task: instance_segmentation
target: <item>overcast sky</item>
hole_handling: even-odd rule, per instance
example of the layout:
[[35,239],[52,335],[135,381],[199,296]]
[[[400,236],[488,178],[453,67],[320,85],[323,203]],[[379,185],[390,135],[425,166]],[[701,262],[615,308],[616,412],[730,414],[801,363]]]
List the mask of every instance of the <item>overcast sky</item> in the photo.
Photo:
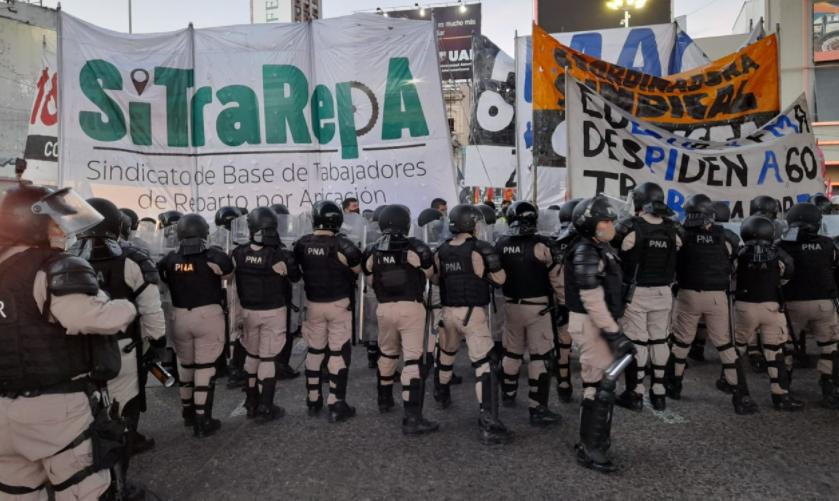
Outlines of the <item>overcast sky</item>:
[[[152,32],[167,31],[182,28],[192,21],[195,27],[206,27],[249,23],[249,0],[133,0],[133,26],[135,32]],[[512,54],[514,32],[530,34],[533,9],[533,0],[482,0],[482,32],[502,48]],[[695,38],[729,34],[744,0],[675,0],[675,16],[689,14],[687,24],[689,34]],[[60,2],[65,11],[98,25],[120,31],[128,31],[128,0],[64,0]],[[373,10],[377,7],[388,8],[413,6],[414,2],[406,0],[323,0],[325,17],[333,17],[348,14],[361,10]],[[55,6],[58,0],[44,0],[44,5]],[[437,4],[441,2],[420,2],[421,5]],[[602,1],[598,0],[578,0],[583,1]]]

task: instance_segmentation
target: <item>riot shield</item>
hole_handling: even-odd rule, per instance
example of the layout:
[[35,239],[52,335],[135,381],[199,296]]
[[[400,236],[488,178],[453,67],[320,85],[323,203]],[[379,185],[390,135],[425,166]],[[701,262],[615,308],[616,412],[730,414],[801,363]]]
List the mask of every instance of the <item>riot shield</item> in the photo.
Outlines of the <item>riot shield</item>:
[[[359,277],[355,307],[357,312],[356,316],[357,336],[360,341],[365,342],[377,340],[377,326],[375,314],[377,303],[372,288],[366,287],[365,277],[362,272]],[[365,221],[361,217],[362,227],[361,238],[359,246],[363,252],[368,245],[377,241],[381,236],[378,222],[370,221]]]
[[630,195],[625,201],[617,197],[602,193],[600,194],[609,199],[610,203],[617,213],[619,220],[629,217],[635,216],[634,204]]
[[496,242],[500,237],[504,235],[509,231],[509,227],[506,220],[498,220],[493,227],[493,238],[492,242]]
[[539,211],[537,227],[537,233],[546,236],[557,236],[560,232],[559,210],[551,209],[545,209]]
[[239,216],[231,222],[230,226],[231,238],[231,247],[249,242],[250,240],[250,234],[247,222],[247,216]]
[[724,222],[719,224],[725,228],[733,232],[739,237],[740,235],[740,228],[743,221],[735,221],[733,222]]
[[449,221],[445,218],[433,221],[421,227],[421,238],[432,250],[436,250],[442,243],[451,238],[448,222]]
[[230,254],[232,245],[231,232],[223,227],[218,227],[208,236],[208,245],[218,247],[224,250],[225,253]]
[[162,231],[157,227],[155,223],[148,221],[141,221],[138,226],[133,238],[135,238],[145,242],[150,255],[155,261],[159,260],[163,255],[164,243],[164,236]]
[[822,223],[821,227],[820,234],[826,236],[833,238],[839,236],[839,215],[825,215],[822,219]]
[[476,224],[474,235],[477,239],[486,241],[494,244],[494,224],[488,224],[484,218],[479,218]]
[[313,232],[313,225],[312,214],[310,211],[306,211],[297,215],[293,217],[297,226],[299,235],[302,236],[310,234]]
[[377,223],[373,223],[364,219],[360,214],[353,213],[344,214],[344,217],[340,232],[354,243],[360,246],[363,250],[365,246],[362,246],[362,242],[364,237],[365,226],[373,224],[378,227]]
[[278,214],[278,233],[281,241],[286,248],[291,248],[296,240],[302,236],[299,232],[297,222],[295,217],[287,214]]

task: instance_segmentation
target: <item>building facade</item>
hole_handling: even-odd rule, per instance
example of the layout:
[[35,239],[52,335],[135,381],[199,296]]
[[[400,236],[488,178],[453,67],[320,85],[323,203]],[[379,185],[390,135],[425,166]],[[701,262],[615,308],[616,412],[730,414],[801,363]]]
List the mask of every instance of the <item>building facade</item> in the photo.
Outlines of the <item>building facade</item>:
[[322,18],[322,0],[251,0],[251,23],[290,22],[305,22]]

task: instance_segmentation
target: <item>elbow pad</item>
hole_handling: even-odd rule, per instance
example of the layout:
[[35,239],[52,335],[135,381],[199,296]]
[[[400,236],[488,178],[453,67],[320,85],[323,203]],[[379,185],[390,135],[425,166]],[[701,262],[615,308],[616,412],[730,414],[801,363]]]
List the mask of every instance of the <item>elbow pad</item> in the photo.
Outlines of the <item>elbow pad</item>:
[[362,258],[362,254],[358,247],[348,239],[342,236],[336,236],[338,245],[338,249],[346,258],[348,266],[352,268],[361,264]]
[[601,260],[600,256],[596,249],[591,245],[579,245],[575,250],[572,260],[573,269],[577,284],[581,289],[586,290],[594,289],[601,286],[601,274],[599,269],[599,265]]
[[232,259],[219,248],[211,247],[206,250],[206,257],[208,262],[216,264],[220,269],[223,275],[227,275],[233,271],[234,267]]
[[491,273],[497,272],[502,270],[502,266],[500,257],[495,248],[489,243],[481,240],[477,240],[474,250],[480,254],[484,261],[487,271]]
[[82,294],[92,296],[97,295],[100,289],[96,273],[90,264],[84,259],[67,255],[62,255],[57,259],[51,262],[47,268],[47,285],[48,293],[57,296],[61,296],[73,294]]
[[408,239],[415,253],[416,252],[420,259],[420,265],[422,269],[428,269],[434,267],[433,254],[429,246],[420,240],[415,238]]

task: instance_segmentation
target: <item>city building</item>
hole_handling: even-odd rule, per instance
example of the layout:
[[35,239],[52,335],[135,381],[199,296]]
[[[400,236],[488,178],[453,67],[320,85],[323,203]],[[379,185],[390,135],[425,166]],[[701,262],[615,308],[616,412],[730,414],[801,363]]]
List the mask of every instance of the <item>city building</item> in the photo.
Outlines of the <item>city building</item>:
[[290,22],[304,22],[322,18],[322,0],[251,0],[251,23]]

